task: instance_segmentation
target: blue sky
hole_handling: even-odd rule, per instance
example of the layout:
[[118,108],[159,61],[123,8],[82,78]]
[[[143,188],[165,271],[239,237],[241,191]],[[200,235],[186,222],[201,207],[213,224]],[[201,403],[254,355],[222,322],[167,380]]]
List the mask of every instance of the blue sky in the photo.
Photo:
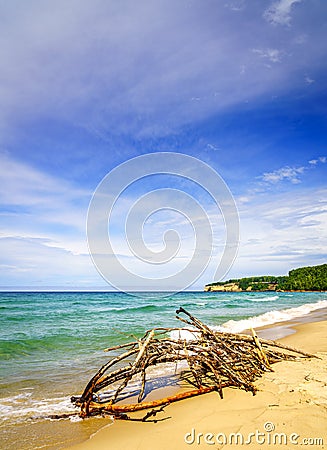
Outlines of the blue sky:
[[[154,152],[177,152],[196,157],[210,165],[222,176],[234,196],[240,214],[240,245],[238,255],[226,278],[259,274],[284,274],[294,267],[326,263],[327,213],[326,177],[327,161],[327,54],[327,3],[323,0],[211,0],[101,1],[31,1],[0,2],[0,176],[1,182],[0,285],[16,287],[75,286],[107,286],[93,265],[89,255],[85,230],[88,205],[98,184],[109,171],[130,158]],[[162,216],[152,229],[148,226],[146,239],[155,247],[162,238],[163,224]],[[199,288],[212,280],[210,267],[192,287]],[[118,228],[115,232],[117,252],[125,252]]]

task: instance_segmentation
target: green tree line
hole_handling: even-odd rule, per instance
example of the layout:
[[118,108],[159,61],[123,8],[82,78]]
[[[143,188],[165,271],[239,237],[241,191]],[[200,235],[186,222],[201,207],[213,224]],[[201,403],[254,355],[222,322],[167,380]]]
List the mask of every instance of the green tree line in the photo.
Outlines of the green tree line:
[[284,290],[299,290],[322,291],[327,290],[327,264],[317,266],[309,267],[304,267],[292,270],[289,273],[289,275],[284,281],[280,283],[280,288]]
[[327,264],[319,265],[318,266],[304,267],[292,270],[289,272],[288,276],[269,276],[269,275],[250,277],[237,279],[233,279],[223,282],[214,282],[206,286],[225,285],[231,283],[237,284],[243,290],[247,290],[250,286],[253,291],[273,290],[271,289],[288,291],[289,290],[314,291],[327,291]]

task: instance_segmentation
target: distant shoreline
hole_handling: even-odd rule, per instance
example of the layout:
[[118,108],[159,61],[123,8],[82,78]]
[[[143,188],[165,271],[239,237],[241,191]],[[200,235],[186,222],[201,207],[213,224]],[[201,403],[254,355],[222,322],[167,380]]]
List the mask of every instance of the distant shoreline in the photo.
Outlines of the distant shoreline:
[[303,267],[292,270],[289,271],[288,276],[276,276],[268,275],[256,276],[234,279],[223,282],[215,282],[205,285],[204,290],[211,292],[253,292],[251,291],[260,292],[322,292],[327,291],[327,264],[323,264],[317,266]]
[[[259,292],[266,293],[316,293],[327,293],[327,289],[319,290],[262,290],[258,291],[252,290],[254,291],[246,290],[231,291],[225,290],[205,290],[207,289],[203,290],[206,292],[217,293],[224,293],[228,292],[229,294],[236,293],[261,293]],[[195,291],[193,292],[197,292],[199,291]]]

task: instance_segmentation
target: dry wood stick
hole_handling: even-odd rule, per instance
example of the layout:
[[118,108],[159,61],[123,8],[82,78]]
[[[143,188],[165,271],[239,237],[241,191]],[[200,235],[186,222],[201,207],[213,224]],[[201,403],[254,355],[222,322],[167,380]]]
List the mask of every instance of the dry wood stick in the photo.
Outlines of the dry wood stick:
[[251,327],[250,329],[252,333],[253,339],[257,347],[258,347],[259,353],[260,356],[267,368],[271,370],[271,368],[267,357],[262,347],[257,335],[256,334],[255,330]]
[[143,343],[139,342],[139,352],[131,368],[130,373],[125,379],[122,384],[118,387],[112,400],[113,404],[117,399],[119,395],[122,391],[127,385],[128,383],[132,378],[138,371],[138,367],[141,361],[141,359],[145,352],[147,347],[152,339],[154,334],[154,330],[151,330],[146,339]]
[[[216,386],[211,386],[207,387],[202,387],[198,389],[193,390],[180,393],[173,396],[167,397],[162,399],[156,400],[150,402],[146,402],[138,403],[130,405],[120,405],[108,403],[109,404],[102,404],[100,408],[98,404],[91,402],[91,407],[94,407],[100,411],[105,411],[109,413],[131,412],[138,411],[155,407],[160,406],[165,404],[169,404],[183,399],[189,398],[211,392],[216,390]],[[230,383],[224,383],[221,387],[226,387],[230,386]]]

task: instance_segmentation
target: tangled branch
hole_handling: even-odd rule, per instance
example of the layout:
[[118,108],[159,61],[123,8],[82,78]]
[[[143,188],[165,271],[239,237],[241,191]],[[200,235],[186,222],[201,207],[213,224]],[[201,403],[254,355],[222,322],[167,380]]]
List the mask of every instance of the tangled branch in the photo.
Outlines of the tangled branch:
[[[177,318],[188,326],[187,330],[192,333],[193,339],[186,340],[181,338],[184,328],[159,328],[148,330],[141,339],[125,344],[106,349],[107,352],[121,352],[101,367],[88,383],[80,397],[71,397],[72,402],[80,408],[80,416],[85,417],[99,413],[109,413],[123,418],[129,412],[165,406],[176,401],[216,390],[223,399],[223,388],[230,386],[249,391],[254,395],[257,390],[253,382],[266,372],[272,370],[271,365],[282,360],[295,360],[301,357],[313,357],[315,356],[273,341],[258,338],[253,329],[251,335],[215,332],[191,314],[181,307],[176,312]],[[183,371],[191,386],[190,390],[157,400],[149,401],[143,401],[145,394],[146,378],[149,368],[167,363],[177,363],[182,361],[186,364],[187,369]],[[123,397],[128,385],[138,377],[142,386],[139,389],[136,403],[126,404],[119,403]],[[175,340],[168,335],[172,331],[178,332],[179,338]],[[151,411],[145,416],[145,420],[156,413]]]

